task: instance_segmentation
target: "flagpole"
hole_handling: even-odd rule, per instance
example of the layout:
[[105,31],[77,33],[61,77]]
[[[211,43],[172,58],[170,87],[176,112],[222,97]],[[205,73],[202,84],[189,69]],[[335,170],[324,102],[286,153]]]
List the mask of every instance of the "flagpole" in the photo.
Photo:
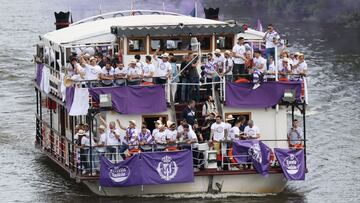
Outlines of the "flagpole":
[[194,5],[195,11],[195,17],[198,17],[197,4],[197,0],[195,0],[194,4],[196,5]]
[[162,4],[163,8],[163,12],[165,12],[165,2],[163,0]]

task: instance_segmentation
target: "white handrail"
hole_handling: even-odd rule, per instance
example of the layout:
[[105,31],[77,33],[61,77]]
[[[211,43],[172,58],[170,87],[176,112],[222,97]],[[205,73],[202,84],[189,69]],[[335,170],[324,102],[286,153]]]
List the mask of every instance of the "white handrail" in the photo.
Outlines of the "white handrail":
[[130,14],[135,13],[146,13],[155,15],[155,13],[161,14],[164,15],[164,14],[180,16],[185,16],[185,15],[173,12],[164,11],[160,10],[123,10],[125,11],[120,11],[110,12],[94,16],[80,20],[69,25],[71,26],[80,24],[86,22],[90,21],[94,21],[100,18],[105,19],[107,16],[107,18],[112,17],[110,18],[118,17],[118,15]]

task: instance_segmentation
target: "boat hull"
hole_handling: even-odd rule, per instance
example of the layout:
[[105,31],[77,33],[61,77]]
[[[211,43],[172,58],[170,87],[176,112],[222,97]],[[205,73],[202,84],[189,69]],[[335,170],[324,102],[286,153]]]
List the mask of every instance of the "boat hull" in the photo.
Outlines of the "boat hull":
[[280,193],[284,188],[286,184],[286,180],[281,173],[276,174],[271,174],[267,177],[264,177],[258,174],[225,175],[203,176],[195,176],[194,182],[190,183],[171,184],[159,185],[129,186],[131,187],[100,187],[98,180],[87,180],[83,182],[91,191],[100,196],[132,196],[155,195],[182,194],[180,193],[230,193],[253,194],[269,194]]

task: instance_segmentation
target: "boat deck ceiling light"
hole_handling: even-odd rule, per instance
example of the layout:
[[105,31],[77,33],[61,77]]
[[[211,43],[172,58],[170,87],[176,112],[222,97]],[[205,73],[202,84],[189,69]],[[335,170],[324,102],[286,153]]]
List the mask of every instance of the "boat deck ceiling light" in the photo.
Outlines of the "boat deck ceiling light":
[[296,93],[294,89],[289,89],[285,90],[283,98],[283,101],[288,102],[290,103],[295,102],[296,98],[295,100],[295,95]]
[[101,94],[99,95],[100,101],[99,106],[102,107],[112,107],[112,101],[111,94]]

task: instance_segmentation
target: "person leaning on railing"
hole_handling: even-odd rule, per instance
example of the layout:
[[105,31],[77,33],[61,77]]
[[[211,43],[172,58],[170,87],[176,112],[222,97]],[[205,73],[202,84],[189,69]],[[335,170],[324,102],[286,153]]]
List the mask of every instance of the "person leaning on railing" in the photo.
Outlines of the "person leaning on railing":
[[103,126],[108,126],[108,128],[106,130],[106,140],[107,152],[108,158],[112,161],[116,161],[116,155],[117,147],[120,146],[121,142],[120,141],[120,131],[116,126],[114,121],[109,122],[109,125],[105,120],[105,119],[100,116],[100,120]]
[[155,74],[155,67],[153,63],[151,61],[152,57],[148,55],[145,57],[146,61],[146,62],[143,67],[142,73],[143,77],[143,81],[146,82],[151,83],[155,82],[153,80],[153,78]]
[[[116,120],[120,128],[120,129],[125,130],[126,133],[125,136],[120,136],[121,144],[119,151],[120,154],[124,161],[126,158],[126,157],[124,153],[129,147],[130,141],[133,141],[132,145],[137,145],[135,143],[135,142],[138,143],[138,139],[135,139],[135,136],[138,136],[138,132],[136,128],[136,123],[134,120],[130,120],[129,122],[129,126],[127,127],[125,127],[121,124],[120,119],[118,119]],[[133,146],[132,146],[130,150],[134,148]]]
[[291,76],[291,80],[296,81],[302,80],[301,75],[306,76],[307,72],[308,69],[307,64],[305,60],[304,54],[300,53],[299,52],[298,61],[298,62],[291,67],[291,73],[295,75]]
[[102,85],[107,87],[109,86],[113,86],[114,74],[114,68],[112,66],[110,59],[109,59],[105,62],[105,66],[102,68],[100,76],[101,81]]
[[143,152],[151,152],[153,148],[154,140],[154,139],[149,129],[147,129],[147,125],[146,122],[143,122],[142,125],[141,130],[138,135],[140,140],[140,147]]
[[165,53],[161,55],[161,59],[158,58],[157,54],[159,50],[160,49],[157,49],[154,54],[152,58],[158,62],[158,64],[156,67],[156,76],[157,76],[156,80],[156,84],[166,84],[167,80],[171,75],[172,68],[170,63],[169,62],[169,55],[166,53]]
[[140,67],[137,66],[137,62],[134,58],[133,60],[131,60],[127,69],[127,84],[130,85],[139,85],[142,77],[142,72],[140,68]]
[[303,147],[302,142],[302,136],[303,132],[301,128],[300,129],[299,121],[296,119],[295,118],[289,131],[287,136],[288,138],[289,143],[289,147],[295,148],[298,149]]
[[116,59],[115,64],[116,68],[115,69],[114,75],[115,85],[118,86],[122,86],[126,85],[126,81],[127,71],[128,73],[127,67],[123,66],[125,65],[121,63],[117,60]]
[[248,126],[246,126],[244,130],[244,134],[243,138],[248,139],[259,139],[260,137],[260,129],[255,125],[254,124],[253,120],[249,120],[248,122]]

